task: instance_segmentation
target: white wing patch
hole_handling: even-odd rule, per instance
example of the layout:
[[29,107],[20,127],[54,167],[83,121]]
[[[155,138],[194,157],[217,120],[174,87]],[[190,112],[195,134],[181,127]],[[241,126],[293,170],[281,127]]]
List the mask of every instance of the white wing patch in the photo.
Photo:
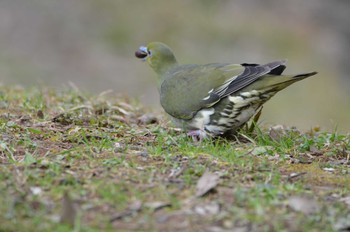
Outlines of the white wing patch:
[[202,99],[203,100],[205,101],[209,99],[210,97],[210,95],[208,95],[208,96]]
[[213,91],[218,95],[221,96],[225,93],[228,88],[229,84],[239,76],[233,76],[233,77],[228,79],[221,85],[216,89],[211,89],[208,93],[209,95],[202,99],[203,100],[208,100],[210,97],[210,95]]
[[207,96],[201,100],[205,100],[204,101],[209,99],[210,97],[211,92],[212,93],[214,89],[212,89],[208,92],[208,96]]

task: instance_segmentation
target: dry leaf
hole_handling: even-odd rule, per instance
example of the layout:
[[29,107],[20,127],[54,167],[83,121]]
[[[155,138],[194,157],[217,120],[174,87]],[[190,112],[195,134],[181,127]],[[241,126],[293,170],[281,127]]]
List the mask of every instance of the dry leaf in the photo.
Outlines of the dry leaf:
[[138,119],[139,123],[147,125],[149,124],[153,124],[158,122],[158,120],[155,115],[147,113],[148,114],[143,114],[142,116],[138,117]]
[[335,172],[335,169],[333,168],[323,168],[324,171],[331,172]]
[[257,146],[259,147],[255,147],[250,153],[253,155],[259,155],[267,153],[269,151],[273,150],[273,147],[271,146]]
[[289,180],[294,178],[299,177],[303,175],[307,174],[307,172],[302,172],[296,173],[294,172],[290,174],[288,178]]
[[142,206],[142,202],[139,200],[135,200],[137,201],[134,201],[130,204],[128,208],[133,211],[138,211],[140,210]]
[[38,110],[37,113],[37,117],[41,119],[45,118],[44,117],[44,114],[42,110]]
[[315,199],[308,197],[293,196],[288,199],[288,206],[294,210],[297,211],[301,212],[305,214],[311,214],[316,213],[320,211],[320,207],[318,203]]
[[67,191],[65,193],[62,199],[62,209],[60,217],[60,222],[69,224],[69,225],[73,226],[76,218],[77,213],[74,204],[73,200],[70,197]]
[[343,216],[345,217],[338,218],[336,222],[334,224],[334,230],[337,231],[342,231],[347,232],[345,231],[350,231],[350,217],[348,216]]
[[344,197],[340,199],[338,200],[342,202],[343,202],[348,205],[350,206],[350,196],[346,196],[348,197]]
[[167,202],[163,202],[157,201],[155,202],[149,202],[144,204],[145,206],[146,207],[147,207],[154,211],[161,209],[165,207],[171,207],[171,203]]
[[33,195],[41,195],[42,193],[42,188],[33,186],[34,187],[30,187],[30,189]]
[[111,216],[110,221],[111,222],[122,219],[126,217],[127,217],[131,216],[136,215],[137,212],[141,210],[142,206],[142,202],[138,200],[137,200],[133,202],[132,202],[127,209],[121,212],[115,213],[115,214]]
[[284,127],[281,125],[278,125],[271,127],[269,133],[269,137],[273,140],[278,141],[286,134],[285,131]]
[[214,215],[218,214],[220,211],[220,205],[216,202],[211,202],[211,203],[200,205],[195,206],[194,208],[194,212],[198,214],[203,216]]
[[311,155],[315,156],[319,156],[324,154],[316,147],[317,146],[311,145],[309,149],[309,150],[311,153]]
[[196,190],[196,197],[200,197],[204,195],[211,190],[217,186],[219,179],[218,175],[215,174],[208,171],[206,171],[200,178],[197,183]]

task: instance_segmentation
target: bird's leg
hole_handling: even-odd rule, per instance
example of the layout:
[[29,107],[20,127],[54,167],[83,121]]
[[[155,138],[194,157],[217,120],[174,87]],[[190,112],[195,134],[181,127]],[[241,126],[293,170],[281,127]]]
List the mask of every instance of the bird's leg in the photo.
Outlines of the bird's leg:
[[254,130],[258,123],[258,121],[260,117],[262,112],[263,106],[260,106],[257,110],[254,116],[251,124],[249,128],[248,129],[248,133],[251,134],[252,134]]
[[202,142],[202,140],[207,138],[209,134],[205,131],[204,126],[205,128],[204,123],[203,123],[200,128],[196,130],[192,130],[187,133],[187,135],[192,137],[193,141],[197,142],[199,142],[197,141]]
[[192,130],[187,133],[187,135],[192,137],[193,141],[198,142],[198,141],[200,142],[204,139],[208,137],[207,132],[203,131],[205,130],[199,129],[197,130]]

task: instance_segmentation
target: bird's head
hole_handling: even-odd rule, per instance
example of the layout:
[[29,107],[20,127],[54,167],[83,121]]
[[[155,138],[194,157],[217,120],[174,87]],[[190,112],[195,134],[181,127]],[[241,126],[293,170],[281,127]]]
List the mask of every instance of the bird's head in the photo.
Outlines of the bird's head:
[[152,42],[145,46],[141,46],[135,53],[136,57],[146,61],[152,68],[156,73],[160,75],[165,73],[169,68],[177,64],[176,58],[175,57],[171,49],[166,45],[160,42]]

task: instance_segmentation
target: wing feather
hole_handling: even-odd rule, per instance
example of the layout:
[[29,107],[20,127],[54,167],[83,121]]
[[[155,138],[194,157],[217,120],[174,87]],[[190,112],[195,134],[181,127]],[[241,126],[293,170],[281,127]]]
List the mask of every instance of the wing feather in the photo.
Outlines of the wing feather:
[[271,72],[273,70],[281,66],[284,66],[285,62],[286,61],[275,61],[277,62],[273,62],[263,65],[256,65],[248,66],[250,65],[245,66],[244,72],[241,74],[237,76],[233,77],[232,81],[226,86],[225,85],[225,90],[224,92],[220,89],[217,93],[220,97],[224,97],[236,92],[247,86],[255,81],[262,76],[267,74]]

